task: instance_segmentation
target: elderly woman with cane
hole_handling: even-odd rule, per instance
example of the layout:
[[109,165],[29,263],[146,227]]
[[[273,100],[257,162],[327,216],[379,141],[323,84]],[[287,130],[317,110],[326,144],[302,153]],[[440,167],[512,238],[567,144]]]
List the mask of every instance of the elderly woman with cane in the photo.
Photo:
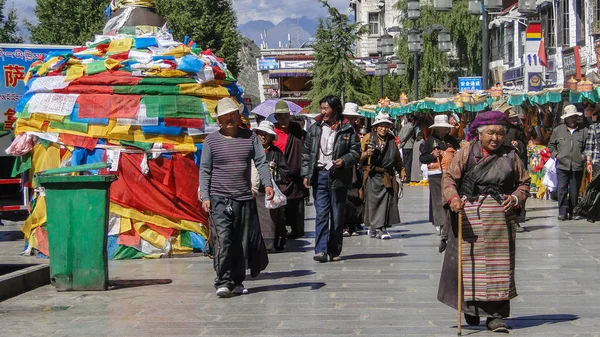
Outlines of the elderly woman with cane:
[[[496,332],[509,332],[503,318],[510,316],[510,300],[517,296],[515,281],[515,249],[516,227],[515,218],[522,208],[529,193],[530,178],[514,148],[503,145],[509,122],[504,114],[494,111],[479,113],[472,124],[469,133],[469,144],[458,151],[450,166],[443,174],[442,182],[443,204],[454,212],[452,219],[440,243],[439,252],[446,250],[437,297],[441,302],[464,313],[467,324],[474,326],[479,325],[481,316],[487,317],[486,325],[488,330]],[[462,237],[457,236],[462,225]]]

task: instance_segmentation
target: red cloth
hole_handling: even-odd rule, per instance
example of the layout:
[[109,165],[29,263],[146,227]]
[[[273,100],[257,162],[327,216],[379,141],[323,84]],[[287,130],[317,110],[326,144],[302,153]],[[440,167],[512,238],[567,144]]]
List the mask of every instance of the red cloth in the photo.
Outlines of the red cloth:
[[146,223],[147,226],[154,231],[163,236],[166,238],[170,238],[174,236],[177,231],[176,229],[162,227],[148,223]]
[[542,36],[539,47],[538,52],[538,56],[540,63],[543,67],[547,67],[547,57],[545,49],[544,37]]
[[119,53],[107,56],[108,58],[117,60],[121,61],[125,61],[125,60],[129,59],[129,51],[124,52],[120,53]]
[[167,126],[182,127],[191,128],[195,128],[202,129],[204,126],[204,122],[202,119],[190,118],[166,118],[164,119],[166,127]]
[[194,160],[179,153],[173,154],[171,159],[166,159],[148,160],[149,174],[145,176],[141,173],[140,165],[142,158],[142,154],[131,154],[121,153],[117,175],[119,179],[111,185],[110,194],[111,201],[126,207],[130,207],[143,212],[148,212],[173,218],[199,222],[208,225],[207,216],[201,208],[197,195],[199,181],[199,172]]
[[277,135],[277,139],[273,143],[276,147],[280,149],[282,153],[284,153],[286,148],[289,135],[284,129],[277,125],[276,124],[274,129]]
[[77,102],[79,105],[79,118],[135,118],[139,108],[141,99],[141,95],[117,95],[95,94],[82,94],[78,97]]
[[113,94],[113,87],[109,86],[95,85],[79,85],[75,84],[75,85],[71,84],[65,88],[60,89],[56,89],[52,90],[56,93],[69,94]]
[[90,150],[94,150],[97,143],[98,139],[82,136],[73,135],[69,134],[61,133],[59,136],[59,140],[66,145],[75,146],[88,149]]
[[47,232],[44,228],[40,227],[36,230],[36,238],[38,242],[38,245],[37,250],[43,254],[47,256],[50,256],[49,251],[48,234]]
[[129,86],[137,85],[143,79],[140,77],[133,77],[130,72],[118,70],[116,71],[108,71],[93,75],[89,75],[83,76],[71,82],[71,85],[77,84],[84,85],[103,85],[114,86],[118,85]]
[[137,246],[141,243],[141,238],[133,226],[132,226],[130,230],[126,232],[119,234],[118,238],[117,243],[121,245],[132,246]]

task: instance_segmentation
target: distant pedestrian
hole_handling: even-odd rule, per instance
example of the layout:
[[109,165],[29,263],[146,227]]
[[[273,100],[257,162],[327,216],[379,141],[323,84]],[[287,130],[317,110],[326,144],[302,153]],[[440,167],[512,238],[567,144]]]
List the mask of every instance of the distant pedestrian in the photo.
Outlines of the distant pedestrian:
[[[348,237],[354,235],[358,236],[362,229],[362,225],[364,221],[364,203],[360,196],[359,192],[363,182],[362,169],[360,165],[354,165],[353,170],[352,183],[351,188],[348,192],[346,207],[346,215],[343,236]],[[353,126],[359,137],[361,136],[360,132],[363,127],[362,123],[364,119],[364,116],[360,114],[358,104],[350,102],[344,105],[343,115],[349,122]]]
[[[265,186],[261,183],[257,192],[256,201],[261,231],[267,251],[281,251],[285,248],[286,238],[286,225],[284,207],[280,207],[275,209],[267,209],[265,203]],[[273,141],[277,139],[277,135],[274,129],[273,123],[266,121],[262,121],[258,127],[253,130],[258,137],[263,147],[271,176],[279,188],[288,184],[289,180],[289,169],[282,151],[277,147],[273,145]]]
[[258,171],[267,199],[273,199],[273,190],[268,165],[265,159],[264,150],[257,137],[252,131],[240,128],[240,116],[243,106],[230,98],[223,98],[218,102],[217,117],[220,130],[209,134],[205,139],[201,155],[199,196],[203,208],[210,216],[214,225],[215,238],[214,267],[216,274],[214,285],[218,297],[230,297],[248,292],[243,285],[247,267],[251,270],[252,277],[258,275],[269,263],[264,243],[260,234],[255,201],[253,197],[251,183],[251,166],[252,159]]
[[284,207],[284,212],[286,221],[291,230],[287,237],[291,239],[302,238],[305,234],[304,228],[305,208],[305,199],[308,194],[308,189],[305,188],[301,173],[303,142],[305,136],[304,131],[299,124],[291,121],[291,116],[290,111],[286,102],[282,100],[276,103],[274,116],[277,122],[275,123],[274,130],[277,135],[274,145],[281,150],[286,161],[289,170],[287,182],[281,184],[281,191],[286,195],[287,203]]
[[334,261],[338,260],[342,250],[346,197],[352,183],[352,169],[358,162],[360,155],[360,144],[354,128],[342,115],[343,110],[340,98],[333,96],[327,96],[320,100],[321,115],[317,116],[306,137],[302,159],[302,174],[306,188],[313,187],[314,205],[316,210],[315,233],[315,253],[314,260],[320,262],[327,262],[328,258]]
[[406,116],[406,122],[400,130],[398,137],[400,141],[400,147],[402,150],[402,154],[403,162],[406,172],[406,177],[405,182],[411,182],[412,163],[413,155],[413,148],[416,140],[415,123],[414,124],[415,119],[414,115],[410,114]]
[[[587,187],[583,197],[580,203],[576,208],[579,212],[575,215],[582,215],[587,218],[588,222],[593,222],[600,220],[600,202],[598,202],[600,195],[600,123],[597,121],[593,121],[589,126],[585,152],[586,158],[586,172],[592,175],[592,179],[590,183]],[[599,112],[597,110],[593,114],[596,118]]]
[[439,114],[434,117],[434,124],[429,127],[433,131],[427,139],[420,146],[420,162],[427,165],[427,174],[429,185],[430,194],[429,213],[429,220],[434,226],[439,234],[447,221],[449,215],[448,210],[442,207],[442,194],[441,183],[443,170],[447,164],[451,162],[455,152],[460,148],[458,141],[448,133],[453,127],[448,121],[448,116],[444,114]]
[[[578,118],[582,113],[578,112],[574,105],[567,105],[561,117],[563,124],[558,125],[553,131],[548,146],[552,156],[556,161],[558,185],[558,192],[559,212],[558,219],[562,221],[572,219],[574,208],[578,205],[579,192],[581,185],[586,162],[586,158],[584,155],[586,143],[588,136],[588,129],[579,126],[577,122]],[[575,215],[574,220],[580,220],[581,216]]]
[[386,113],[377,115],[373,124],[374,131],[365,135],[361,142],[362,154],[360,159],[364,169],[364,184],[363,188],[365,195],[365,223],[369,228],[370,237],[386,240],[392,237],[386,229],[401,222],[398,207],[398,197],[400,189],[399,182],[406,176],[401,156],[393,135],[390,131],[394,124]]
[[503,146],[503,140],[508,128],[508,121],[505,115],[498,111],[479,113],[469,129],[470,143],[459,150],[448,168],[444,171],[442,185],[444,205],[457,213],[462,212],[462,252],[458,251],[458,225],[456,213],[448,225],[447,238],[443,236],[438,250],[445,253],[438,292],[438,300],[454,309],[458,308],[458,259],[462,259],[462,269],[463,291],[461,308],[469,325],[475,326],[479,325],[481,316],[487,317],[486,326],[489,331],[508,333],[508,328],[503,319],[510,316],[510,300],[517,296],[515,280],[515,270],[516,210],[521,209],[529,194],[530,186],[530,178],[514,148]]

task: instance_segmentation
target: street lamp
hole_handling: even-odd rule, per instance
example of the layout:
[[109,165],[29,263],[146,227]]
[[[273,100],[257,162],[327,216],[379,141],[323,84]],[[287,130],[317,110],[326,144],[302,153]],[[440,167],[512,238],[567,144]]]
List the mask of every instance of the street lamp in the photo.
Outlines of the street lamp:
[[518,0],[518,12],[524,14],[535,14],[537,13],[537,9],[536,0]]
[[485,0],[483,1],[484,5],[484,9],[488,10],[489,11],[498,11],[503,9],[503,1],[501,0]]
[[409,20],[416,20],[420,18],[420,1],[418,0],[408,0],[408,6],[407,15]]
[[438,47],[440,51],[445,53],[450,51],[451,49],[451,38],[450,34],[446,29],[442,29],[438,34]]
[[411,29],[408,33],[408,49],[410,53],[419,53],[422,51],[421,34],[420,30],[415,29]]
[[452,8],[452,0],[434,0],[433,2],[435,11],[450,11]]
[[482,5],[480,0],[469,0],[468,3],[468,13],[472,15],[481,15],[482,13]]
[[381,44],[381,48],[379,50],[379,45],[378,47],[378,51],[380,50],[382,56],[389,56],[394,54],[393,37],[389,34],[387,33],[383,35],[378,39],[378,43],[380,39]]

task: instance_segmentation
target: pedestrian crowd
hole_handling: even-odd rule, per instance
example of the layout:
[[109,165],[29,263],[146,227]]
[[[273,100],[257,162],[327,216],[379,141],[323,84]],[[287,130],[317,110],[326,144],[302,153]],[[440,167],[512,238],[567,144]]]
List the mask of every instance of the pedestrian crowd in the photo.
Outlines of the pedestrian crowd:
[[199,198],[211,221],[211,240],[214,246],[215,289],[218,297],[229,297],[246,293],[243,283],[247,269],[253,277],[266,268],[269,253],[285,250],[287,241],[304,237],[305,206],[315,204],[314,260],[320,263],[340,261],[345,237],[366,233],[369,237],[386,240],[391,238],[390,227],[401,222],[398,206],[404,183],[420,180],[422,174],[429,182],[429,220],[440,236],[439,252],[445,254],[438,293],[439,301],[461,311],[469,325],[480,325],[480,317],[486,317],[486,326],[490,331],[509,332],[503,318],[510,316],[510,300],[517,295],[515,280],[515,239],[525,219],[525,205],[530,192],[530,178],[527,168],[527,145],[547,139],[551,157],[557,161],[559,220],[578,219],[585,215],[592,222],[599,213],[595,200],[600,191],[593,179],[579,204],[579,191],[584,173],[598,175],[600,171],[600,126],[596,123],[581,124],[581,114],[572,104],[564,107],[560,124],[547,135],[522,129],[519,114],[505,102],[497,103],[491,111],[479,113],[467,127],[456,115],[439,114],[428,124],[413,115],[405,116],[402,127],[386,113],[379,113],[368,126],[356,103],[343,104],[337,96],[327,96],[319,101],[320,112],[306,128],[306,120],[292,116],[287,103],[281,99],[275,106],[272,117],[262,120],[251,130],[242,124],[240,116],[243,107],[228,97],[220,100],[217,107],[219,130],[206,137],[201,157]]

